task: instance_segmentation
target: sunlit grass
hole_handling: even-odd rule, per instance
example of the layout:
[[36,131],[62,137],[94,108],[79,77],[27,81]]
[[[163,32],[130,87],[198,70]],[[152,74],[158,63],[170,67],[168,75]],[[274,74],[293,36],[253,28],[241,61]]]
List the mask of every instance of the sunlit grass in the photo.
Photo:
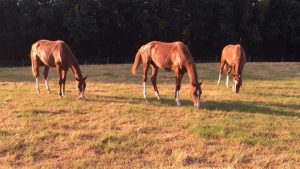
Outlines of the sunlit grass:
[[88,65],[82,66],[83,73],[88,75],[86,97],[85,101],[78,100],[75,87],[75,82],[70,72],[67,80],[66,95],[63,99],[59,99],[57,81],[53,68],[50,73],[50,86],[52,90],[52,94],[47,94],[41,79],[41,93],[37,95],[34,90],[34,80],[31,76],[31,68],[0,68],[0,161],[1,167],[8,168],[104,168],[240,168],[297,168],[300,164],[300,71],[300,63],[247,63],[245,68],[243,85],[239,94],[235,94],[225,87],[225,74],[222,80],[221,86],[217,87],[216,83],[218,75],[218,64],[201,64],[197,65],[199,77],[204,80],[202,101],[200,110],[194,109],[189,94],[189,88],[187,74],[184,78],[181,91],[182,103],[181,107],[176,106],[174,99],[175,82],[174,73],[160,71],[158,77],[158,87],[163,98],[159,103],[154,95],[150,80],[148,86],[149,100],[143,99],[141,77],[132,76],[130,72],[130,65]]

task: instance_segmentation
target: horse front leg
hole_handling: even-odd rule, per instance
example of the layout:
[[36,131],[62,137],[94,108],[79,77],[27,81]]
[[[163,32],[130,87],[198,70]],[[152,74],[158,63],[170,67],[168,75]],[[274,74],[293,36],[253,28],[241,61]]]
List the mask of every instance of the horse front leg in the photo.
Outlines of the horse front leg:
[[149,66],[149,64],[147,63],[142,65],[144,66],[143,73],[143,90],[144,98],[147,99],[147,93],[146,86],[147,78],[147,74]]
[[229,76],[232,69],[232,67],[228,65],[227,66],[227,72],[226,83],[226,87],[229,88]]
[[161,100],[159,93],[156,82],[156,80],[158,72],[158,67],[154,66],[152,66],[152,72],[151,81],[154,88],[155,94],[159,102],[160,98]]
[[62,68],[60,63],[59,62],[56,66],[57,72],[59,79],[59,89],[60,87],[59,92],[59,96],[62,97],[63,96],[62,93],[62,86],[63,82],[62,77]]
[[180,106],[181,105],[180,98],[180,93],[181,83],[183,75],[182,73],[178,72],[176,72],[176,82],[175,97],[175,101],[177,104],[177,106]]
[[66,95],[65,94],[65,87],[66,79],[68,68],[66,68],[62,70],[62,96]]
[[50,89],[49,84],[47,79],[49,70],[49,68],[50,67],[46,66],[44,68],[43,77],[44,75],[45,85],[46,90],[49,94],[51,92]]

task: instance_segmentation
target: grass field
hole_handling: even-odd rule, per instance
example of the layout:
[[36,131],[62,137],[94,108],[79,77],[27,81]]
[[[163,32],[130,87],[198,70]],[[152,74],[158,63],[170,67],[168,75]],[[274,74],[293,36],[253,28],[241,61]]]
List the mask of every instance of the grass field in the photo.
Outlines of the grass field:
[[150,81],[148,81],[149,100],[143,99],[141,73],[137,76],[132,76],[130,70],[131,65],[86,65],[81,67],[84,73],[89,75],[87,82],[86,101],[78,101],[75,87],[75,82],[70,72],[67,80],[66,91],[66,96],[61,100],[58,95],[58,83],[54,69],[51,70],[50,82],[51,94],[47,94],[41,79],[41,94],[35,94],[34,79],[31,75],[31,68],[0,68],[0,168],[296,168],[300,166],[300,63],[247,63],[244,72],[243,85],[239,94],[235,94],[225,87],[225,75],[223,76],[220,88],[216,86],[218,75],[218,64],[197,64],[199,77],[204,81],[201,109],[194,109],[189,93],[189,87],[187,73],[184,78],[181,93],[182,103],[181,107],[176,106],[174,99],[175,81],[174,74],[170,72],[159,71],[158,78],[158,87],[163,98],[159,103],[155,97]]

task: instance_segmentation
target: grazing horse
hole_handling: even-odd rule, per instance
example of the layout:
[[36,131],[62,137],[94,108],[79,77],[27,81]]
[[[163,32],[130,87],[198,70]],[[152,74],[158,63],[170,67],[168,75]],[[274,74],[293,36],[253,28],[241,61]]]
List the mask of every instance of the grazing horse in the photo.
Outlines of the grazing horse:
[[181,81],[185,72],[187,72],[190,80],[190,92],[195,107],[200,108],[200,98],[202,93],[201,86],[202,82],[199,84],[198,79],[195,62],[191,54],[186,45],[181,42],[165,43],[163,42],[153,41],[144,45],[140,48],[136,54],[134,63],[132,67],[132,71],[133,75],[137,74],[138,67],[141,62],[143,65],[143,78],[144,94],[144,98],[147,98],[146,86],[147,76],[147,72],[150,65],[152,69],[152,74],[151,79],[154,89],[156,97],[160,100],[160,95],[156,83],[156,79],[158,72],[158,68],[162,69],[175,72],[176,80],[175,100],[178,106],[180,105],[180,93]]
[[225,66],[227,73],[226,83],[227,89],[229,86],[229,75],[232,69],[233,69],[233,83],[232,90],[237,93],[238,93],[240,88],[242,84],[242,73],[244,66],[246,62],[246,57],[245,52],[243,48],[240,44],[236,44],[238,45],[229,45],[225,46],[222,52],[220,68],[219,73],[219,77],[217,85],[219,86],[224,67]]
[[43,76],[44,74],[45,84],[46,90],[50,93],[49,85],[47,79],[50,66],[51,67],[56,67],[59,80],[59,87],[60,85],[59,95],[62,97],[65,93],[65,85],[67,72],[70,67],[77,82],[77,90],[79,94],[79,99],[84,99],[85,97],[84,93],[85,93],[86,84],[85,81],[87,77],[83,77],[78,63],[74,55],[68,45],[64,42],[60,40],[54,41],[44,40],[40,40],[32,45],[30,57],[31,57],[32,69],[33,76],[36,78],[36,92],[38,93],[40,92],[38,79],[39,75],[39,65],[41,61],[44,65],[44,71]]

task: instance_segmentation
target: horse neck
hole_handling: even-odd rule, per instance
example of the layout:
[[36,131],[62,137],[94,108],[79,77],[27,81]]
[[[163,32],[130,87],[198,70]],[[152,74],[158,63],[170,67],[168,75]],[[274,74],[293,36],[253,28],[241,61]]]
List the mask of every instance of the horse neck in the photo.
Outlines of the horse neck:
[[185,67],[187,71],[190,81],[190,84],[194,86],[198,83],[199,83],[198,80],[197,72],[195,63],[192,63],[185,66]]
[[73,73],[73,74],[76,79],[82,79],[83,77],[79,66],[77,62],[73,62],[75,63],[70,64],[70,67]]
[[239,52],[241,53],[238,53],[238,55],[239,57],[236,58],[236,62],[234,72],[237,76],[238,75],[242,76],[242,73],[245,62],[244,55],[243,57],[244,53],[243,55],[243,49],[241,45],[238,51]]
[[242,76],[242,73],[245,61],[244,63],[244,60],[242,59],[242,55],[240,59],[239,57],[239,60],[237,60],[234,71],[235,74],[238,75]]

